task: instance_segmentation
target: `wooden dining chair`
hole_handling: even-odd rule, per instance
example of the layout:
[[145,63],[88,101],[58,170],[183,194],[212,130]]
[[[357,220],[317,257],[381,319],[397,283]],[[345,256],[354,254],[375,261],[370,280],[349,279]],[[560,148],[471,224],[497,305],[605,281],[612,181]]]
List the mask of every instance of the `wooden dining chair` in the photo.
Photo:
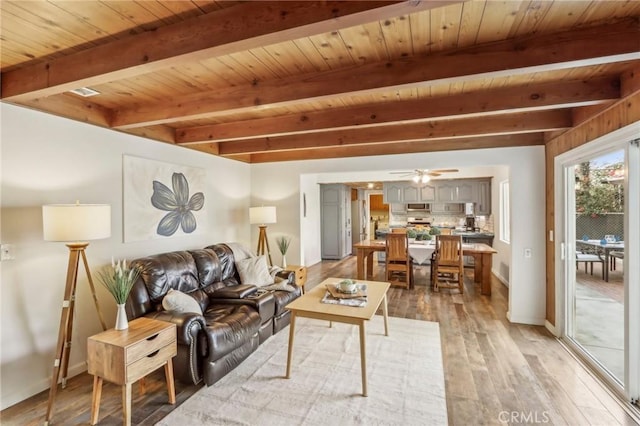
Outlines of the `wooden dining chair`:
[[385,262],[386,272],[386,278],[392,285],[404,287],[408,289],[413,288],[413,268],[410,256],[408,250],[408,239],[406,233],[389,233],[386,237]]
[[457,288],[462,295],[464,291],[464,271],[463,260],[462,237],[459,235],[436,235],[436,247],[434,259],[431,266],[432,270],[431,277],[434,291],[439,291],[440,288]]
[[391,228],[392,233],[405,234],[407,233],[407,229],[405,228]]

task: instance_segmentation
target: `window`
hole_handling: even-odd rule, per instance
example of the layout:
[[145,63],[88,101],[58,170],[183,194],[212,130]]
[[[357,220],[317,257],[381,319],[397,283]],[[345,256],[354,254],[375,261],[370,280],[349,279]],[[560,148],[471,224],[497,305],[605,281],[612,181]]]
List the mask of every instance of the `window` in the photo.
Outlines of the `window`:
[[506,243],[510,243],[510,210],[509,187],[509,180],[504,181],[500,182],[500,227],[499,225],[500,232],[499,236],[500,240]]

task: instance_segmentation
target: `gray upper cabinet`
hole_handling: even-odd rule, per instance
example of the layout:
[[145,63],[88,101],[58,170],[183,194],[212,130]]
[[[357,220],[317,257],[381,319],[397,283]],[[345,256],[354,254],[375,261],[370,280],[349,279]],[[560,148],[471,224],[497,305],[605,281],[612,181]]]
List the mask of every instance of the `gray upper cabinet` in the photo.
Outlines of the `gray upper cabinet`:
[[415,186],[409,184],[403,188],[403,199],[404,203],[420,202],[419,201],[419,188]]
[[420,190],[419,191],[419,197],[421,202],[431,202],[436,200],[436,187],[433,185],[428,184],[418,189]]
[[404,203],[404,189],[407,183],[403,182],[391,182],[383,184],[383,201],[385,204],[398,203]]
[[482,180],[477,182],[475,200],[475,215],[491,215],[491,180]]
[[412,182],[388,182],[383,185],[384,194],[383,198],[385,203],[404,204],[418,202],[432,203],[431,211],[437,213],[454,213],[465,212],[458,206],[447,207],[443,204],[451,203],[452,204],[475,203],[476,215],[487,215],[491,213],[491,179],[452,179],[450,180],[435,180],[426,185],[420,187]]
[[412,182],[388,182],[383,184],[383,201],[388,204],[399,203],[432,202],[436,200],[436,186],[431,184],[420,187]]
[[461,203],[470,202],[474,202],[475,186],[476,181],[470,180],[453,180],[449,181],[436,182],[436,201],[441,202]]
[[461,203],[474,202],[475,188],[477,181],[464,181],[456,184],[454,201]]
[[405,214],[407,213],[407,209],[406,204],[402,203],[391,203],[390,205],[390,209],[391,213],[396,214]]
[[431,206],[431,213],[438,214],[457,214],[464,213],[464,204],[460,203],[433,203]]
[[451,182],[436,182],[436,201],[447,203],[448,202],[455,202],[457,197],[456,196],[456,185]]

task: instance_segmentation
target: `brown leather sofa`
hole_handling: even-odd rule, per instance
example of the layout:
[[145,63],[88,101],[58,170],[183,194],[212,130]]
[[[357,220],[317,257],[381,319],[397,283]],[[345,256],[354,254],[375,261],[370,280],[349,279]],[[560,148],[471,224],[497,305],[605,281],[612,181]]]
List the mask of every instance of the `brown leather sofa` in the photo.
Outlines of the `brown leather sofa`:
[[[249,283],[241,283],[235,265],[233,251],[225,244],[215,244],[199,250],[178,251],[154,255],[134,260],[131,264],[140,268],[141,274],[127,299],[126,310],[129,321],[142,316],[171,322],[177,325],[178,354],[173,362],[175,377],[186,383],[197,383],[202,380],[210,386],[232,370],[257,349],[258,345],[290,323],[290,312],[283,307],[288,303],[301,295],[301,290],[294,285],[294,274],[286,270],[278,274],[294,286],[295,291],[265,291]],[[170,289],[178,290],[193,297],[201,307],[203,314],[191,313],[181,313],[163,310],[162,301]]]

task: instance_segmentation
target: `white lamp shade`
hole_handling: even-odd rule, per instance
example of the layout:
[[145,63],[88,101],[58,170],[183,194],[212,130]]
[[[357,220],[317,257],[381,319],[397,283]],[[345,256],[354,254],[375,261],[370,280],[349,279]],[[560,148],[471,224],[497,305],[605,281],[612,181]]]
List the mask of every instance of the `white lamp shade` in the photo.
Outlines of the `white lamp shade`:
[[262,206],[260,207],[251,207],[249,212],[250,216],[250,224],[265,224],[276,223],[276,206]]
[[47,205],[43,206],[43,237],[47,241],[79,242],[107,238],[111,236],[111,209],[110,205],[102,204],[58,204],[56,205]]

